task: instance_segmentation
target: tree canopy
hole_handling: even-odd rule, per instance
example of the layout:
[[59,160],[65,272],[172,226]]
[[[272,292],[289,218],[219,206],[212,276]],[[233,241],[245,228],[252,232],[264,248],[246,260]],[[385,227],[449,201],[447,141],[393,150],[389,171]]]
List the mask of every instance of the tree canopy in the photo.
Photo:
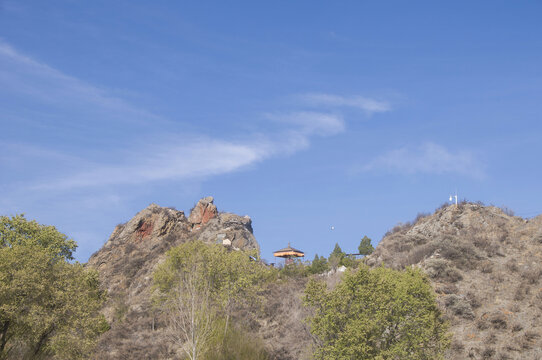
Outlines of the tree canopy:
[[320,274],[325,272],[329,270],[329,266],[327,260],[324,256],[318,256],[318,254],[316,254],[311,264],[308,269],[310,274]]
[[[252,260],[247,252],[228,250],[223,245],[207,244],[200,241],[190,241],[168,251],[166,261],[159,265],[154,274],[154,281],[157,292],[156,302],[168,313],[171,337],[190,359],[194,360],[209,352],[214,338],[218,337],[227,338],[230,329],[229,325],[231,314],[236,304],[243,302],[258,302],[261,286],[272,273],[266,266]],[[216,332],[217,327],[224,330],[220,333]]]
[[71,264],[66,260],[71,258],[77,244],[51,226],[41,225],[34,221],[28,221],[22,214],[12,217],[0,216],[0,359],[11,358],[39,358],[53,356],[58,359],[75,359],[84,358],[90,353],[98,336],[109,327],[99,312],[105,298],[105,293],[99,289],[98,275],[95,271],[87,270],[80,263]]
[[77,247],[76,242],[60,232],[53,226],[40,224],[33,220],[27,220],[24,215],[20,214],[12,217],[0,216],[0,247],[6,247],[11,248],[15,246],[21,246],[38,247],[47,252],[52,259],[62,258],[68,260],[73,260],[73,253]]
[[419,270],[409,269],[401,272],[381,267],[371,270],[363,264],[358,271],[345,273],[342,281],[332,290],[328,290],[325,283],[311,280],[306,287],[304,302],[314,309],[314,314],[309,320],[312,334],[319,340],[315,353],[315,359],[326,360],[368,359],[441,359],[448,342],[447,327],[436,304],[434,293],[426,277]]
[[360,255],[370,255],[374,250],[374,248],[371,243],[371,239],[366,236],[364,236],[361,240],[358,249]]
[[328,259],[329,264],[332,268],[336,268],[341,265],[346,256],[346,253],[344,253],[338,243],[336,243],[334,249],[330,255]]

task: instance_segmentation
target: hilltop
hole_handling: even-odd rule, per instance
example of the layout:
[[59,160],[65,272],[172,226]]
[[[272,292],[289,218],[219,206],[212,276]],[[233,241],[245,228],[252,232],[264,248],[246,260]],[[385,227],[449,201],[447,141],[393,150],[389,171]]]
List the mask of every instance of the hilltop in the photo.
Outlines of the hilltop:
[[[430,215],[419,215],[413,222],[397,225],[385,235],[372,254],[362,261],[373,267],[382,265],[394,268],[419,267],[426,272],[437,295],[438,304],[449,321],[452,343],[447,359],[540,359],[542,355],[542,217],[523,219],[496,207],[464,202],[457,205],[443,206]],[[154,312],[151,302],[152,273],[171,247],[196,239],[209,243],[230,243],[233,248],[258,251],[259,247],[253,235],[251,217],[219,212],[211,196],[200,200],[186,217],[184,212],[152,204],[126,223],[118,225],[105,245],[89,261],[88,265],[98,269],[103,286],[108,290],[110,296],[104,311],[113,328],[102,337],[96,355],[97,359],[143,359],[166,358],[171,354],[164,332],[166,327],[162,316]],[[308,277],[304,275],[272,283],[264,292],[265,301],[262,309],[238,308],[233,315],[251,334],[262,339],[271,359],[285,360],[310,359],[310,349],[314,343],[305,320],[311,311],[303,307],[301,299]],[[340,273],[324,276],[330,286],[340,281]]]
[[444,206],[431,215],[421,215],[413,222],[396,226],[384,237],[375,250],[365,261],[368,265],[375,266],[383,265],[399,269],[409,266],[420,267],[426,271],[438,296],[438,302],[451,323],[452,345],[448,355],[448,359],[538,359],[542,358],[542,238],[542,216],[527,220],[505,212],[497,207],[465,202],[458,205]]
[[181,211],[152,204],[138,213],[127,223],[117,225],[104,246],[89,259],[88,266],[98,269],[102,284],[108,291],[109,299],[104,309],[105,316],[113,326],[102,338],[96,355],[96,359],[122,359],[126,358],[147,359],[164,358],[168,349],[161,332],[164,328],[163,319],[153,312],[151,301],[152,274],[158,263],[164,259],[166,251],[175,246],[191,240],[198,239],[208,243],[229,243],[233,248],[259,251],[259,246],[252,233],[252,222],[249,216],[241,216],[230,213],[219,212],[212,197],[200,199],[190,212],[188,217]]

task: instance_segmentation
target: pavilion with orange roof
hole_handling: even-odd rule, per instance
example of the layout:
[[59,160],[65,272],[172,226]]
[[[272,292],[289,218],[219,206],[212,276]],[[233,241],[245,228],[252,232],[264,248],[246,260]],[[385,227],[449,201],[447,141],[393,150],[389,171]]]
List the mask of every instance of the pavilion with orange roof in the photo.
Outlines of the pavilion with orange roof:
[[291,247],[290,243],[289,242],[287,247],[280,250],[278,250],[273,253],[274,257],[286,258],[285,259],[285,264],[287,265],[292,263],[294,258],[300,257],[304,257],[304,252],[300,250]]

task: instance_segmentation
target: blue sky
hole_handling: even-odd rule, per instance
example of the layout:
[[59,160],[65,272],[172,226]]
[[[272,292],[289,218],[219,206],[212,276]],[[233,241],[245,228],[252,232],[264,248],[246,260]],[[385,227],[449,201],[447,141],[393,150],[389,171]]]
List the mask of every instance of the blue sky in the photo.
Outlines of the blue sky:
[[272,251],[291,243],[312,258],[315,253],[328,255],[337,241],[345,251],[354,252],[364,234],[376,242],[395,224],[413,219],[418,212],[432,212],[457,189],[460,198],[508,207],[526,218],[542,212],[541,126],[542,100],[542,4],[538,2],[472,1],[437,2],[429,1],[256,2],[98,1],[0,1],[0,214],[24,213],[42,223],[53,224],[78,242],[77,260],[84,261],[106,241],[113,228],[153,202],[187,211],[201,196],[213,195],[219,210],[251,215],[263,257],[272,260]]

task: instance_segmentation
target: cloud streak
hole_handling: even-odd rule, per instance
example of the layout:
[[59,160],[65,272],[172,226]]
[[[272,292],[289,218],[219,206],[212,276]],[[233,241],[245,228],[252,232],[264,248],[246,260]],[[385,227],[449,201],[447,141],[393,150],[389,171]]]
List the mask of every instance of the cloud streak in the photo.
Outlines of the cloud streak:
[[[136,185],[159,181],[194,179],[203,179],[213,176],[234,172],[272,157],[289,155],[309,147],[313,136],[330,136],[344,131],[344,124],[341,118],[319,113],[295,113],[278,116],[276,121],[287,121],[292,128],[272,135],[256,136],[251,140],[237,141],[218,140],[206,137],[189,138],[180,136],[161,145],[146,146],[130,151],[124,158],[118,159],[111,164],[86,164],[86,168],[50,181],[42,182],[32,186],[32,190],[53,190],[60,191],[81,188],[122,185]],[[58,162],[58,155],[53,158]],[[72,164],[73,159],[68,158]]]
[[315,106],[340,107],[347,107],[356,108],[364,111],[369,115],[376,113],[390,112],[392,109],[391,105],[387,102],[361,96],[341,96],[332,94],[316,93],[309,93],[301,96],[302,99],[309,104]]
[[391,151],[379,156],[361,168],[361,171],[367,172],[372,171],[380,171],[405,174],[434,174],[438,175],[447,174],[457,174],[480,179],[485,177],[483,166],[476,158],[472,152],[464,150],[455,151],[451,151],[440,145],[434,143],[428,142],[416,148],[402,148]]
[[338,134],[345,131],[346,127],[345,121],[343,119],[341,115],[319,112],[291,112],[293,113],[279,114],[267,114],[266,117],[276,122],[296,127],[298,131],[306,136],[318,135],[321,136],[330,136]]
[[71,117],[71,121],[88,121],[89,119],[110,121],[111,120],[130,122],[147,122],[166,121],[162,117],[133,105],[120,98],[113,96],[104,90],[68,75],[50,66],[35,60],[21,53],[5,42],[0,39],[0,79],[5,92],[9,91],[9,95],[17,94],[49,106],[74,109],[81,114],[86,116]]
[[172,144],[159,147],[140,149],[131,153],[128,158],[120,159],[113,164],[98,164],[90,168],[80,170],[73,175],[69,175],[58,179],[33,186],[34,190],[65,190],[77,188],[94,187],[114,185],[135,185],[164,180],[180,180],[190,178],[199,178],[231,172],[263,159],[267,153],[265,145],[260,146],[207,139],[197,139],[180,145]]
[[[97,87],[25,55],[0,39],[0,81],[3,85],[0,95],[5,94],[6,98],[0,102],[9,105],[9,98],[25,100],[13,106],[18,117],[27,106],[37,106],[32,115],[50,113],[51,117],[39,117],[37,129],[48,129],[42,125],[52,118],[55,126],[68,136],[84,140],[90,135],[100,139],[101,129],[114,127],[117,131],[111,138],[104,138],[98,151],[95,142],[90,142],[92,148],[80,149],[85,146],[75,140],[71,146],[72,152],[65,150],[66,155],[55,146],[24,143],[14,143],[4,147],[11,156],[0,156],[0,162],[4,167],[16,170],[19,177],[16,183],[25,183],[27,189],[39,191],[60,191],[119,185],[137,185],[160,181],[191,179],[201,179],[237,171],[272,157],[289,155],[308,148],[315,137],[335,136],[346,131],[346,122],[339,113],[330,111],[345,107],[359,108],[369,114],[390,111],[391,107],[387,103],[359,96],[345,97],[328,94],[305,94],[304,103],[327,107],[326,111],[295,111],[265,114],[266,118],[279,127],[265,134],[249,134],[245,140],[232,140],[213,138],[199,134],[175,134],[174,126],[167,126],[171,122],[111,94],[106,90]],[[145,131],[136,130],[136,124],[144,124]],[[39,171],[28,171],[27,166],[32,166]],[[6,178],[1,180],[13,183],[14,178]],[[74,123],[80,124],[79,129],[72,129]],[[156,126],[157,120],[166,126]]]

